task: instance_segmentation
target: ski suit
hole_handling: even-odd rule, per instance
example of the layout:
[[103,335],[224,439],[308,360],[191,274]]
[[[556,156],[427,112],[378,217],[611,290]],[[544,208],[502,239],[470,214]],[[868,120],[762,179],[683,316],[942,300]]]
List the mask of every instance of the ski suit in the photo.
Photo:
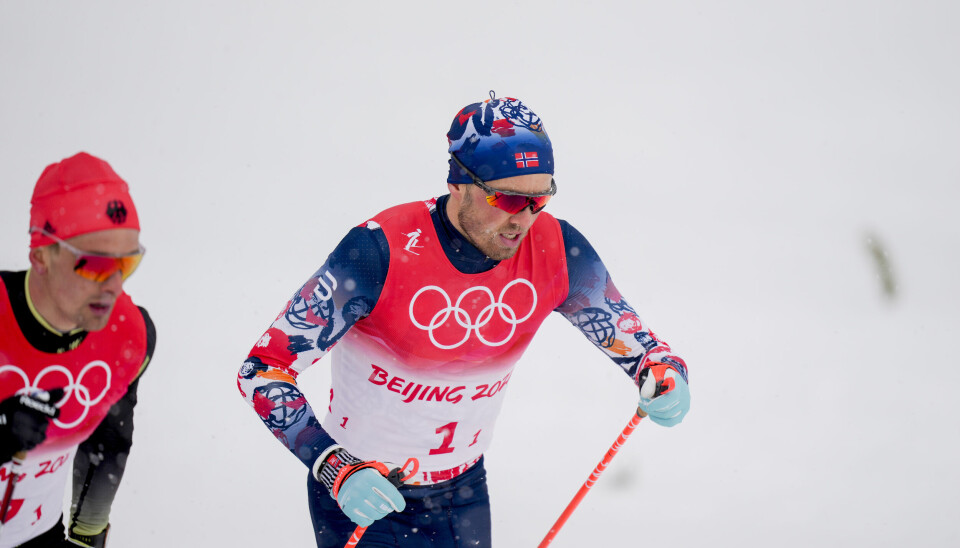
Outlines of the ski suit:
[[[152,356],[155,343],[155,328],[146,310],[135,305],[125,293],[118,298],[107,326],[96,333],[79,330],[66,334],[55,332],[37,315],[26,291],[27,272],[0,272],[3,287],[0,293],[0,400],[31,389],[64,389],[64,396],[57,404],[61,414],[49,424],[45,441],[30,451],[20,470],[6,520],[0,531],[0,548],[17,546],[61,526],[63,498],[68,480],[73,477],[72,504],[68,526],[84,534],[95,535],[107,527],[110,509],[121,479],[132,442],[134,407],[137,401],[138,382]],[[11,463],[4,463],[0,471],[0,483],[6,486],[11,474]]]
[[[402,514],[390,514],[369,528],[363,543],[382,537],[383,546],[459,545],[490,546],[489,510],[482,456],[489,443],[513,368],[545,318],[553,311],[559,312],[636,381],[639,372],[650,363],[670,363],[686,378],[686,364],[641,321],[620,295],[590,243],[569,224],[542,211],[512,258],[494,262],[462,238],[446,214],[447,196],[390,208],[350,231],[316,273],[293,296],[241,365],[238,382],[241,393],[276,437],[310,468],[322,451],[336,442],[360,459],[402,464],[415,457],[417,468],[400,490],[409,504]],[[319,546],[343,546],[353,528],[321,485],[309,477],[310,504]],[[296,384],[297,375],[332,349],[332,394],[322,425]]]

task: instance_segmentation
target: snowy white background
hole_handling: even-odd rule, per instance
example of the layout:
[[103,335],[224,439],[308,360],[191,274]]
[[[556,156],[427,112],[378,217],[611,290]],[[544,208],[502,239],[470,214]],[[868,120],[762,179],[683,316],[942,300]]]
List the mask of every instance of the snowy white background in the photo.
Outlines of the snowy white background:
[[[691,364],[693,406],[683,426],[668,430],[644,422],[554,542],[554,546],[955,546],[960,540],[958,361],[951,340],[960,329],[960,226],[954,212],[960,200],[960,5],[952,1],[658,2],[408,2],[160,2],[36,2],[0,0],[0,269],[26,268],[29,198],[42,168],[81,149],[105,158],[129,182],[141,216],[147,259],[126,288],[152,314],[160,334],[155,359],[141,387],[134,451],[113,512],[112,547],[208,546],[312,546],[302,466],[277,443],[235,391],[235,371],[264,328],[350,227],[389,205],[445,193],[445,131],[458,108],[496,93],[522,98],[542,117],[555,145],[559,194],[549,208],[590,237],[626,298]],[[558,315],[547,322],[514,376],[488,462],[496,545],[534,547],[631,416],[637,395],[626,378]],[[895,298],[886,297],[866,242],[870,235],[885,246],[898,284]],[[326,400],[327,369],[322,361],[302,376],[304,390],[321,410]]]

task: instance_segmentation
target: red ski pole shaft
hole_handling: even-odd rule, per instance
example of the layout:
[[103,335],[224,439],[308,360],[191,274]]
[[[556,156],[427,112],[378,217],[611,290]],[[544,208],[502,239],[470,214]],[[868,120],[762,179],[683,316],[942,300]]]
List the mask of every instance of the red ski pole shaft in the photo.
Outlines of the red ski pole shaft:
[[624,429],[585,482],[538,546],[538,548],[546,548],[569,518],[587,493],[592,487],[640,422],[647,415],[638,408],[636,413],[632,416],[630,421]]
[[364,533],[367,527],[358,526],[355,530],[348,542],[345,546],[345,548],[350,548],[355,547],[360,540]]
[[18,451],[13,456],[10,469],[10,476],[7,484],[5,487],[2,501],[0,501],[0,528],[6,520],[9,509],[13,496],[15,485],[17,481],[20,468],[27,455],[26,451]]

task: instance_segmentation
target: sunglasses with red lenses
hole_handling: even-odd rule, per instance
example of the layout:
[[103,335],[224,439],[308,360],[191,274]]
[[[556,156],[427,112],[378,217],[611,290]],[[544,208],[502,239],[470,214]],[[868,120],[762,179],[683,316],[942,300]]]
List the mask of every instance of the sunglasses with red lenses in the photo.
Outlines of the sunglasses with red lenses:
[[124,281],[137,269],[146,251],[142,245],[138,246],[138,251],[129,254],[119,255],[104,254],[80,250],[45,230],[33,227],[30,232],[38,232],[51,239],[70,252],[76,257],[76,262],[73,268],[74,272],[84,278],[96,282],[103,282],[107,280],[117,272],[121,272],[121,276]]
[[554,179],[551,179],[551,187],[545,192],[532,194],[493,189],[487,185],[460,161],[452,152],[451,157],[454,161],[466,174],[470,176],[474,184],[480,188],[487,194],[486,199],[487,203],[512,215],[520,212],[529,207],[534,214],[540,212],[557,192],[557,187]]

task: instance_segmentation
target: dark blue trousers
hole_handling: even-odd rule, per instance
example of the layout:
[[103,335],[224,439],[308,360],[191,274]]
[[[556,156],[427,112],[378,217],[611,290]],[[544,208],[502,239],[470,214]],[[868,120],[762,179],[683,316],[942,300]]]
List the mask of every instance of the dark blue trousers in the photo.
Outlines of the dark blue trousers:
[[[489,548],[491,544],[491,526],[489,500],[486,482],[486,474],[482,459],[462,475],[443,483],[425,486],[401,486],[400,491],[407,503],[403,513],[392,513],[376,522],[367,529],[357,548],[385,548],[389,547],[416,548]],[[308,489],[309,505],[318,548],[343,548],[357,526],[345,516],[324,486],[308,474]]]

